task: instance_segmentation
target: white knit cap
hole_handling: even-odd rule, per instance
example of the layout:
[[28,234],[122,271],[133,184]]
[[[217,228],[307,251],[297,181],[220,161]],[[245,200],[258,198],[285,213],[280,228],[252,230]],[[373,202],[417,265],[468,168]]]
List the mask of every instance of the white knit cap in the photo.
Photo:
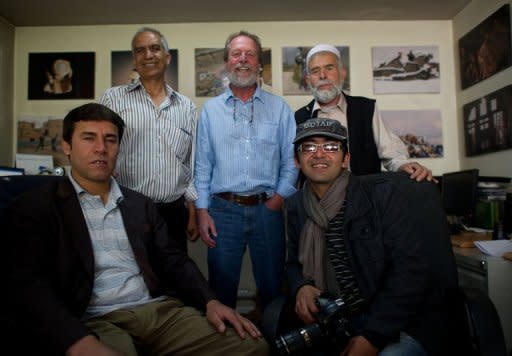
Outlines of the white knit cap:
[[327,44],[318,44],[309,50],[309,51],[306,58],[306,68],[307,66],[308,68],[310,59],[316,54],[320,52],[329,52],[335,54],[339,61],[341,60],[341,56],[340,53],[337,48],[331,45]]

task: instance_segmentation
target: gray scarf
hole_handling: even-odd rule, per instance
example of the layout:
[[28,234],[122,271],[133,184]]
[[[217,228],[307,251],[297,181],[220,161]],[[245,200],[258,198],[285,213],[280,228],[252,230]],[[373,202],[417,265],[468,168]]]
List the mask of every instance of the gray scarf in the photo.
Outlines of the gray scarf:
[[299,261],[303,267],[303,274],[306,279],[312,279],[317,287],[324,291],[332,291],[337,289],[334,274],[331,267],[324,270],[325,266],[330,266],[330,263],[325,263],[326,255],[326,245],[324,235],[328,227],[329,221],[335,217],[342,207],[345,198],[350,172],[345,169],[340,176],[335,180],[322,199],[318,200],[311,186],[309,180],[306,180],[303,191],[304,204],[306,213],[308,217],[301,232],[299,243]]

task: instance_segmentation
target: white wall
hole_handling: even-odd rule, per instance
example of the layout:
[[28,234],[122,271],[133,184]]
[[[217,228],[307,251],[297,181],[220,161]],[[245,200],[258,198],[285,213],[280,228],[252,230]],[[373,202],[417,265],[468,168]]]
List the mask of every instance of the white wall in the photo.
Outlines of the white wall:
[[[194,48],[207,47],[222,47],[228,34],[243,29],[256,33],[261,37],[264,46],[272,48],[273,92],[282,95],[281,49],[286,46],[311,46],[320,42],[350,46],[351,94],[375,97],[382,110],[440,109],[442,114],[445,157],[440,159],[423,159],[422,163],[432,168],[436,175],[459,168],[459,153],[460,139],[458,133],[456,95],[452,25],[450,21],[333,21],[329,22],[274,22],[228,23],[160,24],[152,25],[162,31],[168,39],[171,47],[179,49],[179,91],[191,97],[200,108],[206,98],[195,98]],[[132,35],[141,26],[135,25],[114,25],[110,26],[40,27],[16,27],[15,83],[14,118],[22,114],[63,115],[72,108],[87,101],[79,100],[27,100],[28,66],[28,54],[32,52],[96,51],[96,75],[95,94],[96,100],[110,84],[110,51],[115,50],[129,50]],[[439,45],[441,76],[441,94],[384,95],[373,96],[371,53],[372,46],[391,46],[396,45]],[[309,102],[310,96],[285,96],[292,109],[296,109]],[[14,137],[17,128],[12,128]]]
[[498,152],[471,157],[465,157],[465,153],[463,133],[463,116],[462,111],[463,105],[491,93],[508,85],[512,84],[512,66],[483,81],[462,91],[460,87],[459,75],[458,40],[497,10],[503,5],[512,2],[501,0],[473,0],[470,4],[463,9],[453,20],[454,50],[454,54],[457,68],[456,72],[457,84],[457,125],[458,139],[461,143],[459,157],[461,169],[477,168],[480,169],[480,174],[490,176],[501,176],[512,177],[512,149]]

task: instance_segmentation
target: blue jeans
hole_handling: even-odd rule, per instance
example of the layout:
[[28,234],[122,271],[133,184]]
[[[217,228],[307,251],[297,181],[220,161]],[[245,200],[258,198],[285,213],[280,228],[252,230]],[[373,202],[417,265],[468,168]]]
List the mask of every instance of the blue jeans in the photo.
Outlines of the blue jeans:
[[[381,356],[428,356],[428,354],[420,343],[408,334],[404,332],[400,332],[399,340],[397,342],[389,344],[380,351],[378,355]],[[351,323],[354,333],[360,333],[367,318],[367,314],[359,314],[351,319]]]
[[252,263],[252,267],[260,302],[263,308],[281,293],[282,282],[284,270],[285,254],[284,229],[282,212],[270,210],[263,204],[252,206],[242,206],[213,196],[210,204],[209,213],[214,221],[218,235],[216,239],[216,247],[208,250],[208,260],[209,282],[221,302],[234,308],[236,305],[241,266],[246,246],[248,246]]
[[404,332],[401,332],[399,341],[395,343],[387,345],[386,347],[379,352],[379,356],[429,356],[425,350],[420,343],[413,338],[409,335]]

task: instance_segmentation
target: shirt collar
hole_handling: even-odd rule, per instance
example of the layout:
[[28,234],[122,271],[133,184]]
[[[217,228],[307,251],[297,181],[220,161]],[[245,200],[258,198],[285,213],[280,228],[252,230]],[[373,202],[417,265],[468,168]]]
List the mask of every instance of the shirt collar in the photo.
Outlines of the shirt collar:
[[[228,103],[228,101],[236,99],[230,87],[228,86],[223,94],[221,94],[225,103]],[[263,92],[259,85],[256,88],[255,92],[253,93],[252,100],[256,100],[257,99],[263,103],[264,102],[263,98],[262,93]]]
[[[336,105],[346,116],[347,107],[347,103],[343,93],[340,96],[338,103]],[[321,110],[321,108],[318,102],[315,99],[314,105],[312,111],[313,113],[318,110]]]
[[[128,92],[133,91],[137,89],[140,89],[145,90],[145,89],[140,80],[140,78],[135,81],[127,86],[127,90]],[[175,92],[169,84],[165,83],[166,91],[168,93],[168,97],[170,98],[175,95],[176,95]]]
[[[124,196],[120,189],[120,188],[116,180],[112,177],[110,177],[110,185],[109,196],[108,200],[117,203],[121,202],[124,198]],[[84,189],[73,177],[70,172],[69,178],[76,193],[79,197],[85,194],[92,195]]]

